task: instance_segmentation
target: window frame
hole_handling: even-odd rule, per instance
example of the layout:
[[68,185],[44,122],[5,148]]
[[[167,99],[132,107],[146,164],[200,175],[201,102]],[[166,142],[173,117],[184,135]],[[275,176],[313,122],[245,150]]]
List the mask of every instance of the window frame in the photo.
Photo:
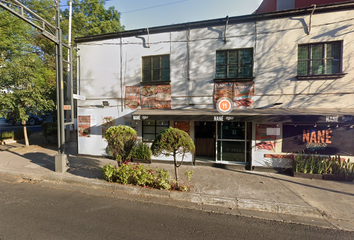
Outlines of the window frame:
[[[297,74],[296,78],[299,80],[318,79],[332,79],[344,77],[347,73],[344,73],[342,68],[343,64],[343,41],[330,41],[326,42],[321,42],[301,44],[298,45],[297,54]],[[329,44],[335,44],[335,43],[339,44],[338,57],[339,66],[338,67],[338,72],[334,73],[327,73],[327,62],[330,60],[335,60],[336,58],[327,56],[327,49]],[[323,72],[318,74],[313,74],[313,67],[312,63],[317,60],[318,61],[322,61],[323,65],[322,64]],[[299,52],[301,46],[308,46],[307,54],[308,58],[304,59],[299,59]],[[320,58],[313,58],[313,46],[322,46],[322,53]],[[299,75],[299,66],[300,62],[307,62],[307,75]]]
[[[153,134],[155,135],[154,140],[156,137],[159,133],[157,133],[157,127],[160,126],[166,126],[165,130],[166,129],[170,127],[170,121],[166,120],[167,121],[161,120],[143,120],[142,123],[142,141],[145,142],[153,142],[153,139],[152,141],[148,140],[145,140],[144,137],[145,134],[153,135]],[[154,133],[145,133],[144,130],[144,126],[154,126]],[[157,122],[163,122],[161,123],[167,122],[167,124],[161,125],[157,125]],[[154,124],[145,124],[148,122],[154,122]]]
[[[170,83],[170,77],[171,79],[170,72],[171,74],[170,65],[170,54],[164,54],[160,55],[142,56],[142,72],[141,85],[149,85],[153,84],[155,85],[162,84],[166,84]],[[168,80],[162,80],[162,70],[165,70],[163,69],[168,69],[168,74],[169,76]],[[162,67],[162,58],[167,56],[168,58],[168,68],[166,68]],[[150,81],[144,81],[144,71],[148,71],[149,70],[150,72]],[[153,59],[157,57],[159,57],[159,67],[157,68],[154,66]],[[159,80],[154,80],[153,78],[154,74],[155,73],[153,72],[158,70],[159,72]],[[149,68],[143,67],[147,64],[144,64],[144,59],[150,59],[150,64]]]
[[[244,48],[230,49],[216,50],[215,59],[215,79],[214,77],[215,82],[221,82],[226,80],[231,81],[242,81],[242,80],[246,81],[253,80],[254,78],[254,70],[253,72],[254,64],[254,48],[250,47],[252,48]],[[231,64],[229,61],[229,56],[230,52],[235,52],[236,50],[238,57],[239,60],[240,58],[240,52],[243,50],[250,50],[252,59],[250,68],[251,72],[251,76],[245,76],[247,77],[240,76],[241,67],[242,65],[242,61],[237,60],[237,64]],[[226,65],[226,76],[225,78],[217,77],[217,69],[218,65]],[[226,54],[226,63],[224,64],[217,64],[217,59],[218,53],[222,53],[220,52],[225,52]],[[230,70],[229,66],[232,65],[237,65],[237,74],[236,78],[235,76],[230,77],[229,74]]]

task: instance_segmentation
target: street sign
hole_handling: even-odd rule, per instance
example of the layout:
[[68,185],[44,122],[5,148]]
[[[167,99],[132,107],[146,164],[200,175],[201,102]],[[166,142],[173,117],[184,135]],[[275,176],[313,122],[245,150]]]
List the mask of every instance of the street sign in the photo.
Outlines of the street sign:
[[81,95],[73,94],[73,98],[79,100],[86,100],[86,97]]

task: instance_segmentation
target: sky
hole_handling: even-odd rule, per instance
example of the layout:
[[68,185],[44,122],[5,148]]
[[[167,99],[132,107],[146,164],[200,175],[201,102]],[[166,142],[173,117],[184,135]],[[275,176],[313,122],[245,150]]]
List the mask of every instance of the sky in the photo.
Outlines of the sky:
[[259,6],[262,0],[106,0],[106,8],[113,6],[121,13],[121,24],[125,26],[125,30],[131,30],[159,26],[198,21],[208,20],[212,19],[238,16],[252,14]]

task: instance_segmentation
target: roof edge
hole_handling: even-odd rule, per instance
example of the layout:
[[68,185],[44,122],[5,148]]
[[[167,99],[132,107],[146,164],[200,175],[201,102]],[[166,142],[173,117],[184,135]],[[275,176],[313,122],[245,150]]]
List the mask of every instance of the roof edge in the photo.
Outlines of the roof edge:
[[[173,31],[180,31],[190,29],[195,29],[210,26],[216,26],[225,25],[227,20],[229,24],[232,23],[240,23],[254,21],[260,21],[270,19],[286,17],[288,16],[301,15],[312,12],[313,7],[306,7],[302,8],[294,9],[277,11],[258,14],[254,13],[253,14],[231,17],[220,18],[200,21],[190,22],[168,25],[146,28],[137,29],[119,32],[109,33],[105,34],[82,37],[75,38],[75,42],[79,43],[97,41],[118,38],[129,37],[133,36],[150,34],[154,34]],[[314,14],[321,12],[339,11],[346,10],[354,8],[354,1],[348,1],[317,6]]]

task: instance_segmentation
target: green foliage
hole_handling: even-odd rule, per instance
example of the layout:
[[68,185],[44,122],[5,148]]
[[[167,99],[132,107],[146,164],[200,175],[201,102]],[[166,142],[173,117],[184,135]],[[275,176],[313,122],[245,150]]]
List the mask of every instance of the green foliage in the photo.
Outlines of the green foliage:
[[164,169],[160,169],[156,168],[153,170],[148,166],[140,165],[139,163],[135,164],[131,164],[126,161],[118,167],[114,166],[110,164],[104,166],[101,170],[103,174],[104,179],[110,182],[116,182],[122,184],[129,184],[160,189],[170,189],[171,187],[170,180],[170,176],[168,171]]
[[132,149],[135,144],[137,135],[137,132],[132,128],[128,126],[122,125],[118,125],[120,126],[115,126],[111,127],[106,131],[105,136],[106,139],[108,143],[108,147],[113,156],[114,159],[118,161],[118,164],[121,164],[122,160],[126,160],[129,158]]
[[[170,128],[164,130],[158,134],[153,143],[151,147],[152,153],[155,155],[163,155],[168,156],[173,155],[174,159],[175,176],[175,180],[178,188],[178,168],[182,165],[184,157],[186,153],[195,153],[195,146],[192,140],[188,134],[184,131],[179,129],[170,127]],[[182,155],[182,158],[179,164],[177,162],[177,155]]]
[[134,159],[138,159],[151,160],[151,157],[152,153],[150,147],[147,143],[141,142],[139,142],[135,144],[131,152],[131,157]]
[[6,132],[1,132],[1,135],[0,140],[10,139],[14,139],[14,131],[4,131]]
[[300,153],[295,156],[294,161],[294,166],[293,168],[295,172],[315,174],[331,174],[350,175],[354,175],[354,162],[350,162],[350,159],[344,160],[338,155],[325,157],[322,157],[318,155],[314,155]]
[[[73,12],[72,15],[72,33],[73,37],[79,37],[102,34],[116,32],[124,30],[124,26],[120,25],[120,14],[114,7],[110,7],[106,10],[104,6],[105,2],[104,0],[73,0],[72,3]],[[69,11],[67,7],[62,13],[65,20],[63,25],[64,33],[67,32],[67,28],[68,24],[67,19],[69,19]]]
[[193,153],[195,152],[195,146],[192,140],[188,134],[184,131],[179,129],[170,127],[170,128],[164,130],[158,134],[153,143],[151,147],[151,149],[154,155],[162,155],[160,154],[167,156],[179,154],[183,154],[183,155],[188,152]]

